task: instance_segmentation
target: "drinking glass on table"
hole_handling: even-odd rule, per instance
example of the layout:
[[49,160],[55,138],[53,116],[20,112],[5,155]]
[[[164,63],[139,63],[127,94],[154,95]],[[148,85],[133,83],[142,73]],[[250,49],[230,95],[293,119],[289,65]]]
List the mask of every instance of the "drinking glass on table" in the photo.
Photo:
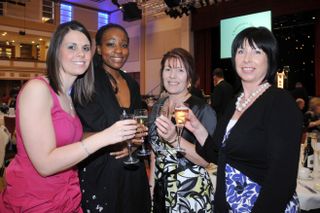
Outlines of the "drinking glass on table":
[[189,109],[185,106],[181,104],[177,105],[176,104],[174,114],[175,116],[176,126],[178,138],[177,143],[177,147],[173,148],[178,152],[185,153],[185,149],[181,148],[180,144],[181,140],[181,137],[184,126],[185,125]]
[[320,141],[318,141],[319,137],[319,133],[315,132],[311,132],[313,133],[307,133],[310,135],[311,139],[311,145],[314,151],[314,157],[313,170],[312,175],[314,178],[318,178],[320,177],[319,164],[320,145]]
[[[139,159],[135,158],[132,154],[132,140],[131,139],[127,140],[126,139],[129,155],[123,162],[123,163],[127,165],[136,164],[139,162]],[[120,117],[121,120],[130,119],[134,119],[134,115],[132,114],[127,114],[124,110],[122,114]]]
[[[136,120],[138,124],[146,126],[146,125],[148,121],[148,111],[145,109],[138,109],[134,110],[134,117]],[[141,146],[141,151],[140,149],[137,153],[138,156],[146,156],[150,155],[150,150],[148,150],[145,146],[144,141]]]

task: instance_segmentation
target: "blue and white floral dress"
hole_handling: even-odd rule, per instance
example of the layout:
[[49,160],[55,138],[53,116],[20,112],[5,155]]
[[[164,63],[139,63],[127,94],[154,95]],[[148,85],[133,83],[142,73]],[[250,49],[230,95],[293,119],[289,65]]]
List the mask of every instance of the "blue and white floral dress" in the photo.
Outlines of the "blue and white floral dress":
[[[225,170],[225,176],[226,198],[227,202],[230,208],[229,212],[236,213],[250,213],[259,195],[261,187],[258,183],[254,182],[240,171],[234,168],[230,165],[226,163]],[[295,213],[300,212],[298,197],[295,193],[285,209],[285,213]],[[229,121],[223,140],[222,147],[223,149],[225,146],[225,140],[229,137],[230,131],[236,123],[238,121],[233,119]]]

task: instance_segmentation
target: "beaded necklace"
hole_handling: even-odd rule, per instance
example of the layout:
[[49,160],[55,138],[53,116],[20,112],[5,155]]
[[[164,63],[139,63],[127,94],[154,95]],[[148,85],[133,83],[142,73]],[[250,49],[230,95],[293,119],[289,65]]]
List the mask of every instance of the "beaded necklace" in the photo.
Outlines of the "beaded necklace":
[[267,82],[260,85],[257,90],[250,94],[248,98],[246,99],[244,99],[244,93],[243,91],[237,99],[237,100],[235,104],[236,106],[236,110],[240,112],[241,112],[245,109],[246,109],[249,104],[253,101],[255,97],[262,93],[264,91],[269,87],[272,86]]

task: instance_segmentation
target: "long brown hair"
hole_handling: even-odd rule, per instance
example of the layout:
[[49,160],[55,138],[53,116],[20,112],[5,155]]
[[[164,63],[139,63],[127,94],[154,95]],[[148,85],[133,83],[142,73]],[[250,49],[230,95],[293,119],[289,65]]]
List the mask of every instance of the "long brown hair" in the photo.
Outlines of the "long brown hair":
[[[59,70],[61,63],[59,59],[59,52],[62,41],[66,34],[71,30],[82,32],[86,36],[92,46],[92,41],[89,33],[85,27],[80,23],[76,21],[71,21],[59,25],[57,29],[51,38],[50,45],[48,50],[46,62],[47,68],[47,76],[49,80],[49,83],[52,88],[57,94],[62,93],[60,73]],[[75,101],[82,104],[91,100],[94,89],[94,76],[92,63],[91,61],[89,66],[85,73],[77,78],[73,85],[73,89],[72,93]]]

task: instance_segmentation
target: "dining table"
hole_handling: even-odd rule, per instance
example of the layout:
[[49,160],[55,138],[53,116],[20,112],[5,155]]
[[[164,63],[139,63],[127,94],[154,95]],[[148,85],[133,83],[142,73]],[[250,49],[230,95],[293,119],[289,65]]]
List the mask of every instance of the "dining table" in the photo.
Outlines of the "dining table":
[[304,179],[297,178],[297,186],[296,191],[300,202],[300,206],[301,210],[307,211],[311,210],[318,209],[320,210],[320,177],[318,176],[314,178]]

